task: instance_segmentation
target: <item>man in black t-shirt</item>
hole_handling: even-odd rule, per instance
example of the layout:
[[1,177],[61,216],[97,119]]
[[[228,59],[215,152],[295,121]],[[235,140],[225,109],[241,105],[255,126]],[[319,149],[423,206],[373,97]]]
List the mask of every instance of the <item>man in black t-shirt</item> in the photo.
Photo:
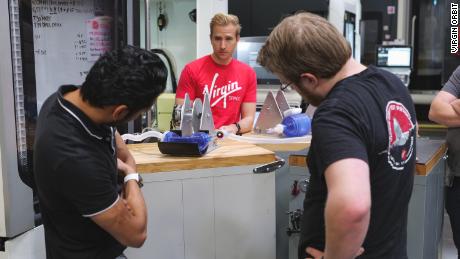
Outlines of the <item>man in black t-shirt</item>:
[[[128,46],[105,54],[93,65],[81,87],[66,85],[62,86],[44,102],[38,118],[34,149],[34,173],[45,232],[45,241],[47,258],[66,259],[97,258],[112,259],[122,254],[126,246],[141,247],[146,238],[147,220],[147,212],[143,196],[139,184],[140,179],[136,171],[135,161],[113,125],[134,119],[142,112],[151,107],[155,100],[165,89],[167,70],[160,58],[151,52],[134,47]],[[118,176],[123,176],[123,183],[118,182]]]
[[351,48],[343,36],[324,18],[308,13],[300,13],[284,19],[272,32],[259,53],[258,62],[278,76],[283,83],[289,84],[309,103],[317,107],[312,123],[312,138],[308,158],[308,165],[311,176],[305,199],[299,247],[299,258],[323,258],[330,259],[353,258],[385,258],[402,259],[407,258],[406,245],[406,234],[408,205],[412,189],[415,166],[416,122],[414,107],[408,90],[395,75],[372,66],[366,67],[351,58]]

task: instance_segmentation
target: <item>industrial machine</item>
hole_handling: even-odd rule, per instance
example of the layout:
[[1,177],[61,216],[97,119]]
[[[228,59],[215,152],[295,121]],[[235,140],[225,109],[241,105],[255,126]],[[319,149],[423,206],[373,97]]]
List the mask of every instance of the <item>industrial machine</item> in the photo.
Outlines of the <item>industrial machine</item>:
[[170,129],[163,133],[153,130],[147,131],[140,134],[122,134],[123,141],[129,140],[137,142],[142,141],[153,136],[158,139],[158,147],[161,153],[178,156],[200,156],[215,149],[217,146],[215,142],[217,134],[214,128],[214,124],[211,109],[209,95],[205,93],[203,102],[197,98],[192,103],[188,94],[186,94],[182,105],[175,105],[170,119]]
[[290,105],[288,103],[283,91],[277,91],[276,98],[271,90],[267,94],[259,115],[254,127],[254,133],[266,133],[267,130],[274,127],[281,122],[284,117],[284,112],[290,109]]
[[269,91],[266,97],[257,120],[254,127],[254,133],[259,134],[273,134],[282,135],[286,137],[299,137],[307,135],[310,131],[311,120],[309,116],[302,113],[302,108],[291,108],[287,100],[283,91],[279,90],[275,97],[271,91]]
[[203,102],[198,98],[195,99],[192,104],[188,94],[185,95],[185,96],[183,105],[178,105],[174,107],[171,123],[171,131],[166,133],[163,139],[158,144],[159,149],[163,154],[191,156],[199,156],[211,151],[217,147],[214,141],[212,141],[215,136],[214,124],[211,109],[209,95],[205,93]]

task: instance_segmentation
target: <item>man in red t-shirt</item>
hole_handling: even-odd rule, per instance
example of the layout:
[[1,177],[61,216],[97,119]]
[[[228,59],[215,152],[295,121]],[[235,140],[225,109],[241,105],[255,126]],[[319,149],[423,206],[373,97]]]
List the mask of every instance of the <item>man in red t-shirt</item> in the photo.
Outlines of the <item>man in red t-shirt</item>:
[[218,13],[212,19],[210,25],[211,34],[210,37],[213,50],[213,53],[198,59],[186,65],[181,74],[176,94],[176,104],[183,104],[186,92],[192,100],[199,97],[202,101],[205,93],[209,93],[215,128],[222,129],[232,133],[244,133],[252,130],[256,107],[256,86],[257,84],[255,71],[247,65],[232,58],[233,53],[239,40],[241,27],[237,16]]

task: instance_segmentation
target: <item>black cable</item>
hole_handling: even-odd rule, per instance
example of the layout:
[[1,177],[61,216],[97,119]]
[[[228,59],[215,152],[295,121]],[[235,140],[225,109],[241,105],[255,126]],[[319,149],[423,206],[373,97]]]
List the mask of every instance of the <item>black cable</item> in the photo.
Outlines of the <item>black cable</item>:
[[177,82],[174,70],[172,66],[172,63],[169,57],[166,52],[162,49],[151,49],[152,52],[156,54],[160,54],[164,56],[166,58],[169,68],[171,75],[171,84],[172,82],[173,93],[176,93],[177,86]]

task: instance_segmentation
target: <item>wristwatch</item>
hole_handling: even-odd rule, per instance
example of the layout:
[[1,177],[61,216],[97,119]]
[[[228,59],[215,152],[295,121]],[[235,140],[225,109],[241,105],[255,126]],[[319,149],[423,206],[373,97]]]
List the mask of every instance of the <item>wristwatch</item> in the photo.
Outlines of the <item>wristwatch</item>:
[[138,184],[138,185],[140,189],[143,185],[143,180],[141,176],[139,175],[141,174],[135,173],[129,173],[131,174],[127,174],[124,178],[124,183],[126,183],[130,180],[135,180]]
[[237,133],[236,131],[237,136],[239,134],[241,134],[241,127],[239,123],[237,122],[235,123],[234,123],[237,128]]

